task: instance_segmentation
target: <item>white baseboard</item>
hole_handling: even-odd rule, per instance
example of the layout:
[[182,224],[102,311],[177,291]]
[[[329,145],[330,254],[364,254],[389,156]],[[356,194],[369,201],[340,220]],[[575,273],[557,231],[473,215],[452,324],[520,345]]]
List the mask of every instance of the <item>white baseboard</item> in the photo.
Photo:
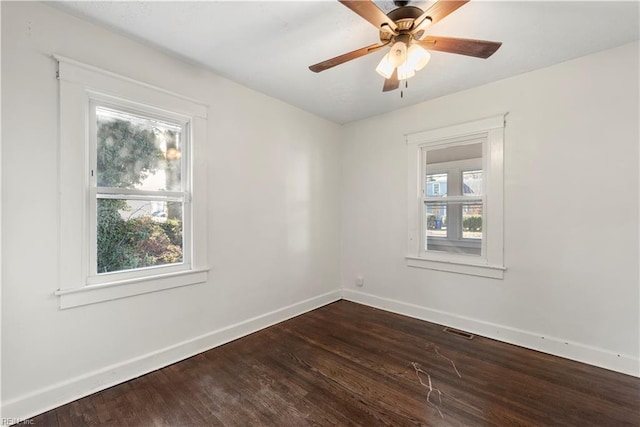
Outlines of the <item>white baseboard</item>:
[[496,324],[395,300],[384,298],[354,290],[342,289],[343,299],[419,319],[470,332],[474,334],[569,359],[638,377],[640,376],[640,359],[629,355],[621,354],[555,337]]
[[336,290],[279,309],[208,333],[144,355],[80,376],[53,385],[2,403],[1,411],[4,416],[19,420],[24,420],[96,392],[127,381],[216,347],[330,303],[341,299],[341,290]]

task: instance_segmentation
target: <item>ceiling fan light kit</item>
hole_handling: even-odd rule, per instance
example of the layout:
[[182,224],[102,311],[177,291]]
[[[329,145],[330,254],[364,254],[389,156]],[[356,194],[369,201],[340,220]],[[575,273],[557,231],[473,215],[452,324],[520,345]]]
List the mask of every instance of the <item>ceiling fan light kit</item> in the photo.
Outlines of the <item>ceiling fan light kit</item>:
[[376,69],[379,75],[387,79],[391,78],[394,69],[398,68],[398,80],[405,80],[414,76],[416,71],[423,69],[430,59],[430,54],[423,48],[417,44],[413,44],[408,47],[402,42],[397,42],[385,56],[381,60]]
[[320,72],[373,52],[390,45],[390,50],[383,57],[376,68],[376,72],[384,78],[383,92],[398,89],[400,81],[409,79],[426,66],[431,57],[428,50],[433,50],[487,59],[500,47],[502,43],[480,40],[433,36],[424,37],[426,28],[444,18],[468,2],[470,0],[439,0],[425,11],[413,6],[407,6],[408,1],[395,1],[397,8],[386,14],[370,0],[337,0],[375,26],[380,32],[380,43],[356,50],[308,67],[315,72]]

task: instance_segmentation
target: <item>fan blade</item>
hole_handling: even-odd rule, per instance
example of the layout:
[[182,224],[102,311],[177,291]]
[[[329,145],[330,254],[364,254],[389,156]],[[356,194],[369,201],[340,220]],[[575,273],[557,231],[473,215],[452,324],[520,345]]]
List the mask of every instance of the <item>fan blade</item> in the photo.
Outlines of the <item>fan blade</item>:
[[432,50],[445,52],[464,55],[486,59],[496,52],[503,43],[497,42],[469,39],[433,36],[428,36],[424,39],[419,41],[413,41],[428,50]]
[[397,28],[395,22],[390,19],[383,11],[370,0],[362,1],[364,0],[340,0],[338,1],[372,24],[379,30],[381,30],[385,24],[394,32]]
[[399,88],[399,81],[397,77],[397,69],[398,68],[394,69],[393,73],[389,79],[385,79],[383,87],[383,92],[391,91]]
[[456,0],[458,1],[439,0],[414,21],[414,25],[411,31],[414,34],[423,29],[428,25],[436,23],[444,18],[468,2],[470,0]]
[[374,52],[387,45],[388,43],[382,44],[375,44],[365,47],[356,50],[324,61],[313,65],[309,67],[310,70],[317,73],[349,61]]

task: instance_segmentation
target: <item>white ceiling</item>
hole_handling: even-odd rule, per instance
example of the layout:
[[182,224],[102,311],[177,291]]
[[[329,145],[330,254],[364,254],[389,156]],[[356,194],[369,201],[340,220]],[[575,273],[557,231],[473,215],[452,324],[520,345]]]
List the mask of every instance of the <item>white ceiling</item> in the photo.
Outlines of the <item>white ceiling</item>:
[[[512,76],[640,39],[639,3],[635,1],[620,2],[604,1],[472,1],[427,30],[427,34],[499,41],[504,45],[487,60],[432,51],[431,63],[411,79],[402,99],[399,91],[381,93],[383,80],[374,70],[384,51],[380,51],[317,74],[307,70],[310,65],[379,41],[378,32],[373,26],[335,0],[301,1],[231,1],[165,2],[147,1],[125,2],[116,1],[60,2],[57,7],[161,48],[248,87],[287,102],[338,123],[345,123],[383,113],[437,97]],[[395,8],[391,1],[375,1],[384,11]],[[411,3],[424,9],[430,2],[416,1]]]

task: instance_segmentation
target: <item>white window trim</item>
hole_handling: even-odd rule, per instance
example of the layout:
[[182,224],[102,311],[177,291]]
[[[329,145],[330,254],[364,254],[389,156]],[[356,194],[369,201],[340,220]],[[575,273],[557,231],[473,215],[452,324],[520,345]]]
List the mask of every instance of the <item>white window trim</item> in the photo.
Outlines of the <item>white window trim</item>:
[[[498,279],[502,279],[505,272],[503,246],[503,161],[505,114],[480,120],[412,134],[406,136],[407,149],[408,197],[408,226],[407,243],[408,251],[406,257],[408,266]],[[422,249],[422,226],[423,208],[422,203],[423,179],[423,148],[428,147],[446,146],[453,141],[477,136],[485,139],[483,146],[483,179],[485,204],[483,214],[484,220],[483,227],[482,256],[427,252]]]
[[[61,56],[53,55],[58,62],[58,76],[60,87],[60,132],[58,165],[59,175],[59,288],[54,294],[59,297],[59,307],[63,309],[206,282],[208,277],[207,234],[207,214],[206,167],[203,156],[197,154],[205,151],[206,141],[206,124],[208,107],[196,100]],[[204,238],[191,239],[190,260],[183,264],[137,270],[132,274],[112,274],[112,280],[96,280],[90,273],[90,213],[91,188],[89,179],[90,163],[89,129],[90,103],[95,100],[123,105],[139,111],[155,111],[158,115],[179,118],[189,122],[191,135],[191,169],[190,173],[191,187],[191,227],[183,232]]]

